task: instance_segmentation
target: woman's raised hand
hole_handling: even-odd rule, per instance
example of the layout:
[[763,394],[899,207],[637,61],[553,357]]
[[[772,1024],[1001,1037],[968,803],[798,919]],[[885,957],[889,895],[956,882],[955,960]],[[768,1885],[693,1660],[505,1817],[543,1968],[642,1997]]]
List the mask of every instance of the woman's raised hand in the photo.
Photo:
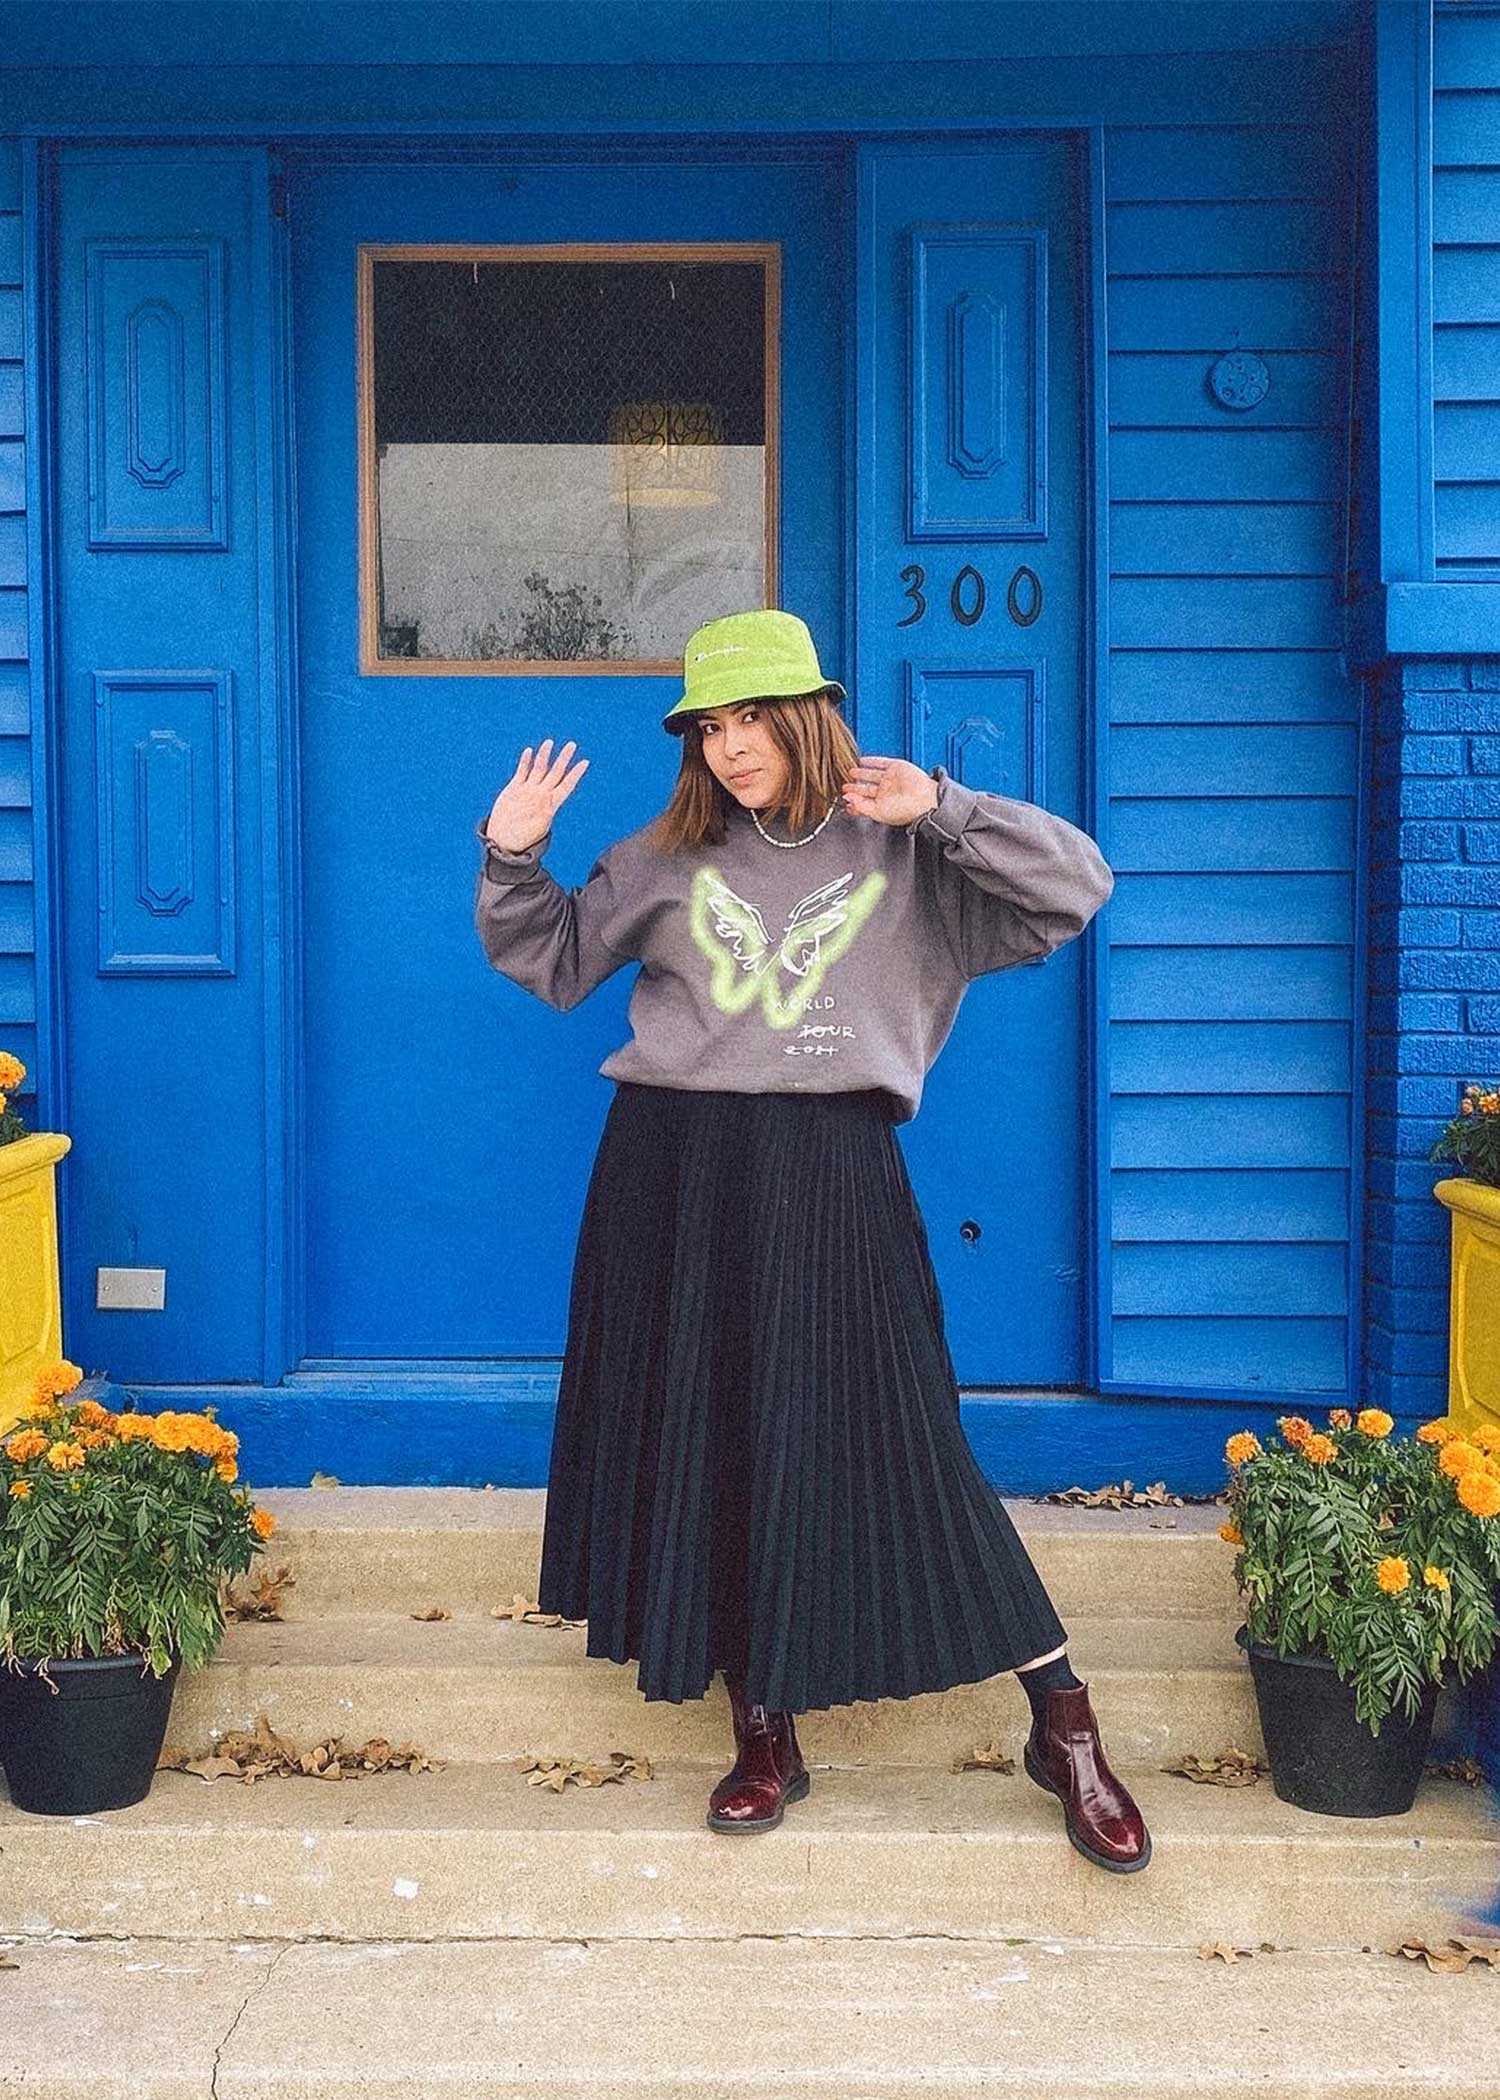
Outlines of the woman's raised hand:
[[586,758],[569,767],[568,762],[577,745],[569,739],[552,759],[552,738],[547,738],[534,753],[529,745],[522,750],[515,772],[496,798],[485,827],[488,837],[503,850],[519,852],[541,841],[550,829],[556,810],[572,791],[590,763]]

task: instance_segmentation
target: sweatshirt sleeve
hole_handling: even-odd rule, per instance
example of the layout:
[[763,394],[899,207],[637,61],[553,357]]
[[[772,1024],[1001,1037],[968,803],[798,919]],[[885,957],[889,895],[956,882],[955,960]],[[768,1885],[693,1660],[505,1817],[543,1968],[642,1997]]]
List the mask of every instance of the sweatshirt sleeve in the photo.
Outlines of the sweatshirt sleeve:
[[483,821],[474,828],[485,849],[476,882],[474,917],[479,940],[491,966],[557,1009],[569,1010],[614,971],[635,958],[633,914],[617,880],[612,847],[599,854],[583,886],[565,890],[540,861],[553,834],[520,851],[501,850],[486,840]]
[[938,786],[938,804],[906,828],[927,847],[926,864],[936,906],[956,961],[967,979],[1042,958],[1079,935],[1112,893],[1115,876],[1089,834],[1035,803],[972,788],[936,765],[931,772]]

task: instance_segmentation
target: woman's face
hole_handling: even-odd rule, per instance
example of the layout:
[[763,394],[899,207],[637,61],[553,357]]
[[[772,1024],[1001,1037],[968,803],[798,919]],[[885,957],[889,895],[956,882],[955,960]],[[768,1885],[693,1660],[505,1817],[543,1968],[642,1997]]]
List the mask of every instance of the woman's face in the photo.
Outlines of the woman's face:
[[753,699],[702,712],[700,723],[701,748],[707,765],[735,800],[745,807],[759,809],[777,805],[786,788],[791,768],[771,735],[764,708]]

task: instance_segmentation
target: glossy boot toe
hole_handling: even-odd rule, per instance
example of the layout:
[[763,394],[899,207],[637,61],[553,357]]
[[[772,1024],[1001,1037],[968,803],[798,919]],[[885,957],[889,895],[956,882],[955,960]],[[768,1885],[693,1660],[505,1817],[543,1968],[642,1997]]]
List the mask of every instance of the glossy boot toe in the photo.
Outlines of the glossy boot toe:
[[1035,1783],[1062,1801],[1068,1838],[1082,1855],[1109,1871],[1127,1873],[1142,1870],[1151,1859],[1151,1840],[1137,1805],[1106,1760],[1086,1684],[1047,1693],[1045,1715],[1034,1722],[1023,1753],[1024,1768]]
[[774,1828],[782,1821],[785,1803],[805,1797],[810,1790],[810,1777],[800,1754],[792,1713],[745,1702],[740,1682],[727,1678],[736,1743],[736,1759],[731,1771],[718,1782],[710,1795],[707,1819],[710,1828],[728,1831],[760,1831]]

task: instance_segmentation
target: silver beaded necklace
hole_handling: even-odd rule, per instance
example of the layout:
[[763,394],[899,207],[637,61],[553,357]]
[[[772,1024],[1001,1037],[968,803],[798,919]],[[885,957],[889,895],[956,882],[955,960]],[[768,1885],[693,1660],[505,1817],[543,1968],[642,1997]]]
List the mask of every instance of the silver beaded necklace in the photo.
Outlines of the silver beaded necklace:
[[813,830],[802,839],[784,841],[773,837],[762,825],[757,811],[752,808],[750,814],[761,837],[768,843],[777,847],[790,849],[804,845],[816,838],[832,817],[839,805],[837,798],[830,806],[824,817]]

